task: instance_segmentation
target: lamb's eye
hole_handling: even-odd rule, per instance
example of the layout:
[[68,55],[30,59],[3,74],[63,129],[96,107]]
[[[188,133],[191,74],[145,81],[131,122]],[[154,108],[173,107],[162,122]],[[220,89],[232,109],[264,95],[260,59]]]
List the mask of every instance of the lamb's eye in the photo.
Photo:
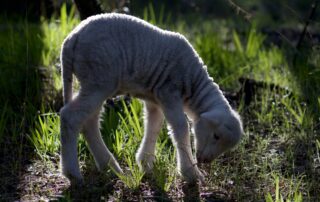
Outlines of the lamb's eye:
[[213,133],[213,137],[217,140],[221,139],[220,138],[216,133]]

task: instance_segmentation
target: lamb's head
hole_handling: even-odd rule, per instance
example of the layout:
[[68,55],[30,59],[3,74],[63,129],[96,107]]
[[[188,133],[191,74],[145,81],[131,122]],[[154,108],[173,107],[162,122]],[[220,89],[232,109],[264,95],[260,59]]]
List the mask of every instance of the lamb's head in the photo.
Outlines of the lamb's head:
[[195,143],[197,159],[199,163],[208,163],[224,152],[232,148],[238,143],[240,139],[243,134],[243,130],[241,121],[239,116],[236,112],[231,109],[226,110],[218,110],[206,112],[200,115],[200,118],[196,121],[194,129],[195,129]]

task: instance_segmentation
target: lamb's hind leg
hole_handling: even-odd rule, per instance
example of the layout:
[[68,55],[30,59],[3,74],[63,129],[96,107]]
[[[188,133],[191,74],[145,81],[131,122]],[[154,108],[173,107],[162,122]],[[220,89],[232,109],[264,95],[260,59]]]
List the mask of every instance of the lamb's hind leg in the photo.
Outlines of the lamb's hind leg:
[[96,111],[86,122],[83,127],[84,136],[88,144],[90,150],[94,158],[99,171],[102,171],[108,166],[116,172],[119,173],[123,173],[123,172],[118,163],[103,141],[99,128],[99,116],[101,107],[98,108],[100,109]]
[[161,129],[164,117],[160,107],[154,104],[149,102],[145,102],[144,108],[145,110],[145,120],[144,124],[145,128],[145,133],[143,139],[141,143],[138,151],[136,155],[136,160],[141,169],[147,172],[151,171],[153,167],[153,165],[155,158],[155,147],[157,138]]
[[100,92],[87,92],[81,91],[77,97],[62,108],[60,113],[61,119],[61,159],[62,171],[64,175],[68,177],[72,181],[82,181],[82,176],[80,172],[78,160],[77,155],[77,141],[78,135],[84,122],[96,111],[99,106],[101,106],[105,98],[104,94]]

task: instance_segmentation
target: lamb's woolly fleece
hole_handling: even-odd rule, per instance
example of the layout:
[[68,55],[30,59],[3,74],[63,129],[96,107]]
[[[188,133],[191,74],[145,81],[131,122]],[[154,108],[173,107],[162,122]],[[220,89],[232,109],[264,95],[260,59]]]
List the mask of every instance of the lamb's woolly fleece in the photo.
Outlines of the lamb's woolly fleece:
[[[126,15],[118,14],[104,14],[91,17],[81,23],[66,39],[63,45],[62,57],[64,62],[68,61],[74,63],[71,65],[63,65],[63,71],[66,75],[67,82],[71,81],[70,74],[64,72],[73,71],[81,83],[88,83],[98,86],[102,86],[110,82],[111,75],[117,82],[116,90],[115,94],[120,94],[129,93],[135,96],[156,101],[157,97],[157,91],[163,88],[179,91],[181,96],[190,108],[190,110],[198,115],[207,110],[214,105],[224,104],[226,101],[218,87],[208,75],[206,69],[201,59],[190,44],[183,35],[174,32],[163,30],[144,21],[137,18]],[[213,100],[209,101],[204,98],[211,95],[213,89],[215,90]],[[65,98],[67,103],[71,98],[70,93],[65,92]],[[75,68],[72,70],[66,69],[69,67]]]

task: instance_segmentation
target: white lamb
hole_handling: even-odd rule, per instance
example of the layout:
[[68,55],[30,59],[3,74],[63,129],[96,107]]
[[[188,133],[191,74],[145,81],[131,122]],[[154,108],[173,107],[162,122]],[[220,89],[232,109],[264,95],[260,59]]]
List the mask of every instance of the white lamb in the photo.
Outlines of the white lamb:
[[[193,158],[187,121],[185,116],[185,112],[194,123],[196,155],[198,162],[210,162],[220,154],[236,145],[239,141],[243,133],[242,125],[239,115],[232,110],[219,88],[208,75],[206,69],[198,55],[187,40],[180,34],[160,29],[140,19],[122,14],[104,14],[91,17],[85,20],[70,33],[63,43],[61,55],[64,101],[65,105],[61,110],[61,153],[62,173],[72,180],[82,181],[77,156],[77,141],[78,133],[82,130],[99,170],[103,170],[109,165],[115,172],[122,173],[121,168],[102,140],[99,128],[99,114],[103,104],[106,99],[119,94],[129,94],[144,100],[145,114],[145,133],[141,144],[136,156],[137,164],[146,172],[151,171],[155,157],[155,143],[164,118],[164,116],[170,125],[173,133],[172,138],[177,151],[177,163],[179,171],[187,182],[195,182],[199,179],[203,182],[203,177],[197,166],[197,161]],[[73,73],[80,82],[80,93],[72,100],[72,81]]]

